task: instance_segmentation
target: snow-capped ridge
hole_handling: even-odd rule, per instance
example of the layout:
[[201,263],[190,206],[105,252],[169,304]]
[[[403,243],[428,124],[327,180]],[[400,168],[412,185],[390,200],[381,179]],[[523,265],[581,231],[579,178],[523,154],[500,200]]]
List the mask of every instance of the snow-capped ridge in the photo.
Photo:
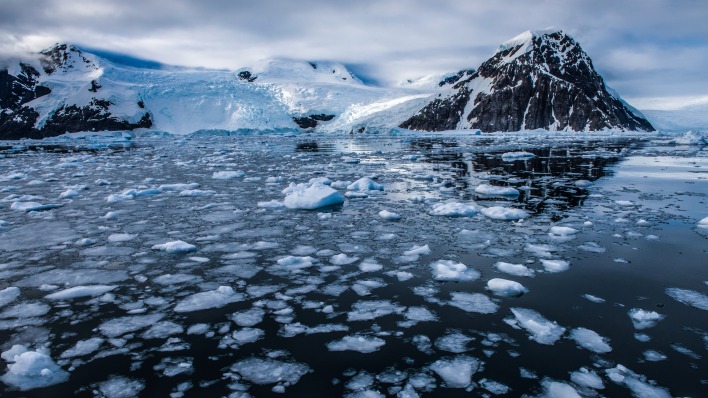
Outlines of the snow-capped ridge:
[[553,34],[566,35],[561,29],[554,27],[548,27],[548,28],[537,30],[528,30],[504,42],[498,47],[497,52],[501,52],[519,46],[530,46],[524,48],[531,49],[528,47],[533,46],[534,39]]

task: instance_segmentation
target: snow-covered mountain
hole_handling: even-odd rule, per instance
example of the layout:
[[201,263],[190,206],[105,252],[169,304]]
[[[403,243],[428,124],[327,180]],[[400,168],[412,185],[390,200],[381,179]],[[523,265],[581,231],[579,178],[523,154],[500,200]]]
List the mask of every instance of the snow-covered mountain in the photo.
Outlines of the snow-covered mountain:
[[372,87],[365,85],[342,64],[331,62],[313,62],[278,59],[267,60],[250,67],[233,71],[161,66],[142,67],[89,53],[74,46],[62,44],[44,51],[34,60],[15,61],[6,70],[0,70],[0,138],[44,137],[79,131],[124,130],[147,128],[178,134],[186,134],[201,130],[230,130],[296,131],[316,128],[329,131],[364,127],[381,112],[386,113],[385,124],[394,127],[422,107],[431,90]]
[[576,131],[589,131],[612,129],[654,131],[653,127],[642,115],[626,105],[618,96],[611,94],[600,75],[596,72],[589,57],[573,38],[556,29],[539,31],[528,31],[502,44],[494,55],[480,66],[476,72],[462,71],[448,81],[450,89],[442,96],[433,100],[411,118],[402,123],[401,127],[417,130],[434,131],[471,128],[486,131],[513,131],[539,129]]
[[148,129],[186,135],[201,130],[256,131],[294,131],[345,132],[398,127],[432,131],[472,128],[488,131],[510,131],[538,128],[581,131],[614,128],[636,130],[654,130],[644,117],[614,94],[595,71],[589,58],[573,39],[559,31],[525,33],[502,45],[494,56],[478,68],[408,80],[394,87],[371,86],[364,83],[340,63],[332,62],[271,59],[234,71],[168,66],[150,62],[128,62],[125,57],[99,51],[92,53],[67,44],[56,45],[30,59],[11,61],[0,73],[0,139],[39,138],[80,131]]

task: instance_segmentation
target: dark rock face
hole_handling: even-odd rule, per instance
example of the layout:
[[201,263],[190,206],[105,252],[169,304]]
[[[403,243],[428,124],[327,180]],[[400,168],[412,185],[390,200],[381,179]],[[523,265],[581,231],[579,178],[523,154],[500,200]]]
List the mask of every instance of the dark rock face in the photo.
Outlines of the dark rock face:
[[473,69],[468,69],[466,70],[462,70],[457,73],[442,80],[438,84],[439,87],[442,87],[446,85],[450,85],[454,84],[458,82],[462,79],[468,76],[472,76],[476,71]]
[[240,71],[237,76],[241,80],[243,80],[249,82],[254,82],[257,78],[257,76],[251,75],[253,74],[249,71]]
[[522,42],[502,49],[481,65],[477,72],[467,74],[463,71],[452,77],[450,82],[454,84],[452,92],[446,97],[433,100],[414,116],[402,123],[401,127],[414,130],[435,131],[466,128],[479,129],[485,132],[542,129],[580,131],[591,131],[612,129],[654,131],[652,125],[644,118],[635,114],[607,91],[603,79],[595,70],[589,57],[572,38],[559,31],[530,37],[531,42]]
[[[43,126],[36,127],[39,114],[34,108],[24,105],[35,99],[50,94],[50,88],[38,84],[40,72],[31,65],[20,63],[20,73],[16,76],[11,75],[7,69],[0,71],[0,139],[42,138],[59,135],[69,132],[115,130],[131,130],[137,128],[148,128],[152,126],[150,115],[146,112],[138,122],[134,123],[114,117],[109,110],[111,103],[106,100],[94,97],[87,106],[63,105],[53,113]],[[65,45],[58,45],[41,53],[44,57],[40,60],[45,73],[50,74],[73,69],[75,64],[67,63],[71,55],[76,57],[80,65],[93,69],[99,68],[74,47]],[[98,93],[101,85],[94,79],[88,91]],[[139,107],[144,108],[145,104],[140,101]]]
[[313,128],[317,127],[319,121],[329,121],[333,119],[336,115],[316,114],[303,117],[293,117],[293,120],[300,128],[305,129]]

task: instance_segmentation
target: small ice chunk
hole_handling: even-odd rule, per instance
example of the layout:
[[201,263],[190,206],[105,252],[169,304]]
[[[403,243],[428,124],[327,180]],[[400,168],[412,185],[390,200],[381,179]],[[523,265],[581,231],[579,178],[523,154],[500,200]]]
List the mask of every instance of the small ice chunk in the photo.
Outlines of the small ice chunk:
[[140,393],[145,387],[144,383],[139,380],[134,380],[121,376],[116,376],[99,384],[99,389],[103,397],[108,398],[125,398],[136,397],[140,395]]
[[443,379],[447,387],[452,388],[465,388],[470,385],[472,376],[479,368],[480,363],[477,359],[467,356],[458,356],[451,359],[441,359],[436,361],[430,365],[430,369]]
[[554,226],[552,227],[551,227],[549,232],[549,236],[556,238],[566,238],[574,235],[580,232],[576,229],[570,227],[560,226]]
[[530,339],[542,344],[548,345],[552,345],[561,338],[565,331],[565,328],[559,326],[556,322],[548,320],[534,310],[516,307],[518,308],[511,308],[511,311],[515,317],[519,325],[530,333]]
[[78,197],[80,195],[79,192],[73,189],[68,189],[59,194],[59,198],[62,199],[70,199]]
[[191,252],[196,250],[196,246],[193,245],[180,240],[172,241],[161,244],[157,244],[150,247],[154,250],[160,250],[175,254]]
[[380,217],[386,220],[392,221],[401,219],[401,217],[399,214],[385,210],[381,210],[378,214]]
[[261,201],[257,203],[257,207],[261,208],[265,208],[274,209],[284,208],[286,206],[281,202],[276,200],[272,200],[270,201]]
[[10,208],[13,210],[26,212],[39,211],[44,211],[53,209],[61,207],[64,204],[43,204],[36,202],[24,202],[16,201],[11,204]]
[[507,187],[495,186],[487,184],[481,184],[475,188],[475,193],[487,197],[510,197],[508,198],[518,197],[520,193],[518,190],[512,187]]
[[288,256],[277,260],[278,265],[284,268],[292,271],[301,269],[313,266],[313,262],[317,261],[313,257],[307,256]]
[[359,258],[357,257],[351,257],[345,254],[346,253],[341,253],[336,255],[335,255],[330,258],[330,262],[335,265],[347,265],[355,262],[359,260]]
[[372,336],[368,336],[357,335],[353,336],[346,336],[341,339],[327,343],[327,348],[331,351],[356,351],[362,353],[369,353],[377,351],[385,344],[385,340]]
[[165,339],[171,336],[183,333],[185,329],[180,325],[170,321],[162,321],[154,324],[146,331],[142,335],[142,339]]
[[347,186],[347,189],[351,191],[364,191],[377,190],[382,191],[384,190],[384,186],[375,182],[368,177],[364,177]]
[[565,383],[548,380],[544,380],[542,383],[544,390],[543,398],[582,398],[582,396],[571,386]]
[[581,188],[587,188],[593,185],[594,185],[594,183],[588,180],[580,179],[582,180],[576,180],[574,183],[576,187]]
[[231,318],[236,324],[242,327],[250,327],[262,322],[265,312],[263,309],[256,307],[251,308],[251,309],[234,313]]
[[162,319],[165,316],[161,314],[151,314],[149,315],[138,315],[121,317],[112,319],[101,324],[98,328],[105,336],[112,338],[118,337],[122,335],[146,328],[156,323]]
[[686,289],[674,288],[667,288],[665,291],[667,295],[680,302],[687,305],[692,306],[699,309],[708,311],[708,296],[705,295],[696,291]]
[[112,234],[108,236],[108,241],[113,243],[130,241],[137,237],[137,235],[124,233],[115,233],[117,234]]
[[176,183],[172,184],[164,184],[159,186],[158,189],[161,191],[180,191],[194,189],[198,188],[200,185],[197,183]]
[[466,344],[473,340],[472,338],[463,334],[458,332],[454,332],[445,335],[439,338],[435,342],[435,347],[441,350],[454,353],[462,353],[470,350]]
[[480,385],[486,390],[496,395],[502,395],[507,394],[511,390],[508,386],[498,382],[491,380],[485,379],[480,380]]
[[541,263],[546,271],[552,273],[556,273],[566,271],[569,267],[569,262],[562,260],[554,260],[540,259]]
[[601,336],[594,331],[584,328],[577,328],[572,330],[569,337],[577,343],[581,347],[596,353],[606,353],[612,351],[612,349],[608,343],[609,339]]
[[618,384],[622,384],[629,388],[633,396],[639,398],[670,398],[671,396],[668,391],[660,387],[653,385],[646,381],[646,378],[635,373],[619,363],[616,367],[608,369],[605,371],[609,379]]
[[70,358],[87,355],[92,353],[96,351],[101,345],[106,340],[97,337],[79,341],[73,347],[67,350],[60,355],[61,358]]
[[404,253],[405,256],[417,256],[430,254],[432,252],[428,245],[426,245],[428,244],[420,246],[414,245],[413,248],[405,252]]
[[368,259],[364,259],[358,266],[361,272],[375,272],[380,270],[384,267],[375,260],[376,259],[369,258]]
[[241,178],[245,176],[245,172],[241,171],[242,170],[238,170],[236,171],[218,171],[213,173],[212,176],[213,179],[220,179],[224,180],[228,179]]
[[99,296],[116,288],[118,286],[106,285],[88,285],[86,286],[77,286],[59,291],[45,296],[46,299],[51,300],[62,300],[86,297],[92,297]]
[[18,298],[20,294],[20,289],[17,287],[8,287],[0,291],[0,308],[12,302]]
[[706,218],[701,219],[697,224],[698,227],[701,228],[708,228],[708,217],[704,217]]
[[643,355],[646,361],[652,362],[656,362],[664,360],[668,359],[667,358],[667,356],[657,351],[651,350],[648,350],[644,351]]
[[237,345],[243,345],[254,342],[258,340],[263,337],[265,333],[262,329],[246,327],[241,329],[237,330],[232,333],[231,337]]
[[492,219],[499,220],[515,220],[524,219],[528,218],[530,214],[526,210],[506,207],[498,206],[494,206],[481,209],[481,213],[486,216]]
[[535,272],[522,264],[515,264],[503,262],[498,262],[493,265],[500,271],[511,275],[529,277],[533,277]]
[[215,290],[197,293],[187,297],[178,303],[174,310],[177,312],[190,312],[223,307],[231,303],[242,301],[245,299],[244,295],[240,293],[236,293],[230,286],[221,286]]
[[303,375],[307,374],[311,370],[307,365],[294,362],[286,362],[268,358],[265,359],[253,357],[239,361],[232,366],[231,370],[240,374],[243,379],[256,384],[261,385],[280,383],[288,385],[292,385],[297,383]]
[[503,161],[508,162],[518,160],[525,160],[530,159],[536,156],[535,154],[524,151],[517,151],[513,152],[507,152],[502,154],[501,157]]
[[400,315],[405,309],[405,307],[400,306],[387,300],[374,300],[370,301],[360,301],[354,304],[351,311],[348,314],[347,321],[359,321],[370,320],[395,313]]
[[487,282],[487,288],[491,291],[496,295],[506,297],[518,297],[529,291],[524,286],[517,282],[505,279],[499,278],[493,278]]
[[45,387],[65,382],[69,377],[69,373],[60,368],[48,355],[35,351],[30,351],[26,347],[18,345],[14,345],[10,350],[3,352],[2,356],[8,363],[7,372],[0,379],[6,384],[22,391]]
[[653,327],[660,321],[666,317],[654,311],[647,311],[642,309],[634,308],[629,311],[628,314],[635,328],[636,329],[640,330]]
[[434,279],[442,281],[473,281],[478,279],[481,275],[476,269],[468,268],[465,264],[450,260],[437,260],[430,265]]
[[479,213],[479,209],[473,205],[456,202],[449,203],[437,203],[433,205],[429,215],[437,216],[460,217],[473,217]]
[[581,297],[583,297],[592,302],[597,303],[604,303],[606,300],[602,298],[589,294],[585,294]]
[[308,186],[300,184],[294,187],[292,191],[284,198],[283,203],[287,208],[294,209],[314,209],[344,203],[345,197],[339,192],[326,185],[320,184],[315,184]]
[[403,314],[406,319],[410,321],[420,322],[433,321],[437,321],[437,316],[429,310],[427,308],[423,307],[412,306],[407,308],[406,312]]
[[577,371],[571,373],[570,380],[574,383],[581,386],[590,388],[595,389],[604,389],[604,384],[601,378],[594,372],[585,368],[582,368]]
[[483,294],[479,293],[453,292],[451,294],[452,299],[447,303],[450,305],[461,309],[468,312],[487,314],[493,313],[498,310],[498,305],[496,304]]

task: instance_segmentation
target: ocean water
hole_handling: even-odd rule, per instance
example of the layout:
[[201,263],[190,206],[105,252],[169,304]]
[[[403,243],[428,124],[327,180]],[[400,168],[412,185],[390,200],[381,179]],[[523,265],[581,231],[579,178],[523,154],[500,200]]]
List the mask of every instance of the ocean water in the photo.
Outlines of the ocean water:
[[[643,136],[537,134],[493,136],[217,137],[11,143],[0,149],[0,341],[3,361],[2,396],[197,396],[538,396],[704,396],[707,389],[708,229],[699,222],[708,216],[708,157],[704,147],[675,145]],[[309,203],[322,204],[336,196],[344,203],[313,209],[292,209],[283,204],[285,196],[312,186]],[[367,177],[384,189],[356,190],[350,184]]]

